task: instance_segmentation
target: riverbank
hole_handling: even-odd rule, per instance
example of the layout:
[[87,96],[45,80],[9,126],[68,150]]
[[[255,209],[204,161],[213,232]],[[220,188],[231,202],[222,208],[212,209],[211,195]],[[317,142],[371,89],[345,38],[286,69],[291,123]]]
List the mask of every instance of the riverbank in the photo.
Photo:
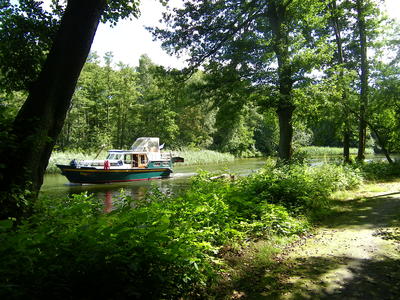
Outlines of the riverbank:
[[[234,155],[229,153],[223,153],[215,151],[203,149],[197,150],[184,149],[180,150],[171,150],[170,152],[175,156],[182,157],[185,159],[184,163],[180,163],[180,165],[187,166],[192,166],[210,164],[218,164],[226,162],[231,162],[236,159]],[[76,151],[66,151],[64,152],[54,151],[51,156],[46,171],[47,174],[59,174],[60,170],[56,166],[56,164],[69,164],[71,160],[75,159],[80,160],[87,160],[104,159],[107,155],[107,151],[102,151],[98,153],[87,153]],[[324,147],[309,146],[300,148],[300,151],[307,157],[339,157],[342,155],[343,149],[338,147]],[[372,148],[368,148],[365,153],[368,155],[373,155],[374,153]],[[357,148],[351,148],[350,151],[351,155],[357,155]]]
[[105,214],[103,204],[86,194],[77,195],[64,199],[40,199],[35,208],[35,215],[13,230],[11,220],[0,222],[0,296],[24,297],[28,295],[34,298],[49,296],[56,298],[92,298],[149,299],[195,297],[223,299],[222,296],[238,298],[251,295],[250,291],[264,293],[265,289],[258,289],[270,282],[269,289],[273,290],[276,278],[285,278],[286,270],[282,264],[276,264],[276,253],[292,240],[301,240],[328,216],[333,217],[334,207],[340,207],[331,196],[335,191],[353,189],[362,183],[362,171],[357,167],[325,164],[317,166],[297,165],[276,166],[274,160],[268,160],[265,167],[256,173],[234,179],[222,177],[213,181],[214,174],[203,172],[193,178],[189,188],[178,195],[165,194],[158,189],[151,189],[141,201],[122,196],[114,201],[114,209]]
[[[265,168],[256,173],[234,180],[222,178],[210,181],[213,174],[202,172],[192,179],[190,187],[179,195],[172,196],[153,189],[141,200],[123,197],[114,200],[114,210],[107,214],[103,213],[103,203],[95,200],[86,194],[73,196],[67,199],[41,199],[37,204],[34,216],[13,230],[6,221],[2,226],[0,249],[0,295],[28,296],[39,298],[45,295],[58,297],[61,292],[65,298],[87,297],[92,298],[97,296],[126,298],[130,295],[158,299],[166,295],[170,298],[177,298],[195,293],[203,293],[221,276],[220,272],[224,269],[226,254],[244,248],[250,240],[272,240],[274,236],[294,236],[303,234],[311,227],[313,217],[327,205],[327,197],[333,190],[351,188],[362,180],[357,172],[344,166],[326,165],[316,167],[302,166],[275,166],[275,161],[269,160]],[[82,295],[82,288],[86,294]]]

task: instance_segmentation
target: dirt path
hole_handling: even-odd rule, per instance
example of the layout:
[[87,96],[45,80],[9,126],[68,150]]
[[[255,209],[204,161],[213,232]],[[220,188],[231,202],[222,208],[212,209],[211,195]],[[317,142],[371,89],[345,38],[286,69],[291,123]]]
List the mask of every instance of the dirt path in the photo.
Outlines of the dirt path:
[[400,189],[398,184],[385,184],[388,189],[385,193],[363,193],[356,199],[343,202],[341,207],[343,211],[328,223],[323,225],[316,235],[311,238],[305,240],[303,244],[287,255],[290,269],[284,282],[291,287],[288,291],[281,295],[281,299],[400,299],[400,248],[398,227],[400,219]]
[[368,191],[368,186],[354,198],[350,200],[336,202],[337,213],[322,224],[315,234],[304,239],[284,251],[268,269],[257,270],[253,269],[244,282],[254,282],[242,291],[238,291],[232,298],[249,299],[377,299],[400,299],[400,183],[388,183],[373,187],[375,191]]

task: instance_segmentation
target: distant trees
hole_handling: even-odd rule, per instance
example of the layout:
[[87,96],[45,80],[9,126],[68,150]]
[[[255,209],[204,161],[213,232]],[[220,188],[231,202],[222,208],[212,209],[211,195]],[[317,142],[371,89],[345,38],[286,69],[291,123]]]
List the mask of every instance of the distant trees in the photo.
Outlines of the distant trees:
[[[352,134],[352,125],[356,119],[359,127],[357,136],[358,146],[357,160],[363,161],[365,157],[365,148],[368,136],[367,129],[368,127],[372,136],[384,153],[386,153],[384,141],[372,123],[373,115],[379,114],[383,116],[383,111],[377,111],[377,106],[370,105],[377,100],[372,98],[373,94],[371,89],[374,84],[374,80],[371,76],[375,71],[376,66],[381,65],[384,59],[387,59],[387,53],[381,51],[382,46],[393,42],[393,38],[384,33],[384,29],[389,23],[383,18],[378,1],[370,0],[338,1],[332,0],[327,2],[330,15],[330,29],[332,38],[334,38],[336,51],[330,64],[330,68],[327,74],[331,79],[335,76],[340,98],[339,102],[342,111],[343,129],[344,161],[349,162],[348,148]],[[376,64],[373,60],[381,62]]]
[[154,29],[154,35],[163,41],[164,46],[174,52],[188,51],[190,55],[189,61],[193,67],[203,64],[208,71],[214,69],[221,72],[225,69],[236,71],[239,80],[247,80],[252,87],[256,87],[266,92],[263,98],[271,100],[264,103],[264,111],[269,107],[275,107],[278,116],[280,132],[279,145],[279,157],[284,160],[290,160],[292,153],[292,144],[293,130],[292,117],[296,106],[293,96],[294,90],[306,82],[306,74],[321,62],[326,50],[323,43],[324,36],[315,34],[317,28],[323,24],[322,12],[323,6],[320,1],[275,0],[269,1],[217,1],[184,1],[184,8],[176,9],[173,13],[165,15],[164,20],[169,25],[169,29]]
[[[64,126],[57,143],[57,148],[61,150],[80,148],[82,150],[96,150],[103,146],[119,148],[129,147],[138,136],[158,136],[169,149],[185,147],[210,148],[224,152],[230,152],[239,156],[250,156],[260,153],[255,144],[265,153],[271,153],[275,148],[274,141],[264,137],[274,135],[276,128],[266,128],[264,119],[257,109],[244,101],[248,97],[245,86],[239,87],[236,81],[236,87],[215,85],[218,76],[199,71],[193,74],[189,80],[184,80],[184,72],[176,70],[168,70],[156,65],[145,55],[140,58],[138,67],[130,67],[120,63],[116,64],[112,61],[112,54],[108,53],[103,59],[105,66],[101,66],[101,61],[95,54],[91,54],[81,73]],[[269,142],[268,146],[262,145]],[[264,140],[260,139],[263,134]]]

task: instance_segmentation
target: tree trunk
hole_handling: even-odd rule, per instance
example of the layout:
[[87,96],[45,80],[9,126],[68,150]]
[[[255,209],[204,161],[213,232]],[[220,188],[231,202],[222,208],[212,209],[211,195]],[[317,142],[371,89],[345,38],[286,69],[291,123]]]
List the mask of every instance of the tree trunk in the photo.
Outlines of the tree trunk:
[[346,122],[345,125],[345,127],[343,135],[343,160],[345,164],[347,164],[351,163],[350,154],[350,131],[348,126],[348,122]]
[[361,83],[360,102],[360,108],[359,131],[359,139],[358,152],[357,159],[361,161],[365,160],[366,131],[367,126],[366,121],[366,111],[368,103],[368,70],[367,49],[366,28],[365,19],[365,15],[364,0],[356,0],[357,20],[357,24],[359,32],[360,41],[361,63],[361,72],[360,79]]
[[293,135],[292,116],[295,108],[293,104],[292,97],[293,80],[292,77],[292,70],[289,51],[289,33],[285,23],[287,16],[287,5],[281,3],[271,2],[267,12],[267,16],[272,29],[274,42],[274,51],[277,57],[278,65],[278,78],[279,100],[277,110],[279,121],[280,134],[279,145],[279,158],[284,161],[289,161],[292,156],[292,141]]
[[[348,100],[345,83],[344,82],[344,75],[342,68],[341,72],[340,70],[339,79],[341,83],[342,95],[342,102],[345,108],[344,111],[344,119],[345,117],[344,125],[345,127],[343,133],[343,157],[344,163],[350,163],[350,129],[349,112],[347,108]],[[341,34],[342,30],[339,20],[337,7],[336,0],[329,2],[329,7],[331,15],[331,21],[333,30],[335,35],[336,45],[337,47],[338,63],[341,68],[345,67],[343,66],[345,62],[343,51],[343,46]]]
[[21,202],[21,197],[14,197],[17,191],[29,190],[29,200],[35,200],[43,181],[43,177],[48,161],[57,138],[62,128],[80,72],[86,60],[102,13],[105,7],[105,0],[69,0],[56,38],[38,79],[29,91],[29,95],[14,121],[12,129],[11,142],[1,155],[2,163],[4,167],[2,176],[0,176],[1,192],[2,196],[0,200],[2,208],[0,215],[0,219],[8,217],[19,217],[28,211],[33,202]]
[[292,116],[294,110],[294,106],[282,106],[277,109],[277,112],[279,120],[280,137],[279,138],[279,158],[284,161],[289,161],[292,156],[292,139],[293,135]]

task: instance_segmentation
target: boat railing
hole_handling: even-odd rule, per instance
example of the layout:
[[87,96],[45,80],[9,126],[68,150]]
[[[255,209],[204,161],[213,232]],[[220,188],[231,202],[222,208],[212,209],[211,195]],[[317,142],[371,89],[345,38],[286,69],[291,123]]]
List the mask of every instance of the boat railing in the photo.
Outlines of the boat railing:
[[172,157],[172,153],[168,152],[169,153],[165,152],[162,152],[161,155],[161,159],[166,160],[170,160]]

